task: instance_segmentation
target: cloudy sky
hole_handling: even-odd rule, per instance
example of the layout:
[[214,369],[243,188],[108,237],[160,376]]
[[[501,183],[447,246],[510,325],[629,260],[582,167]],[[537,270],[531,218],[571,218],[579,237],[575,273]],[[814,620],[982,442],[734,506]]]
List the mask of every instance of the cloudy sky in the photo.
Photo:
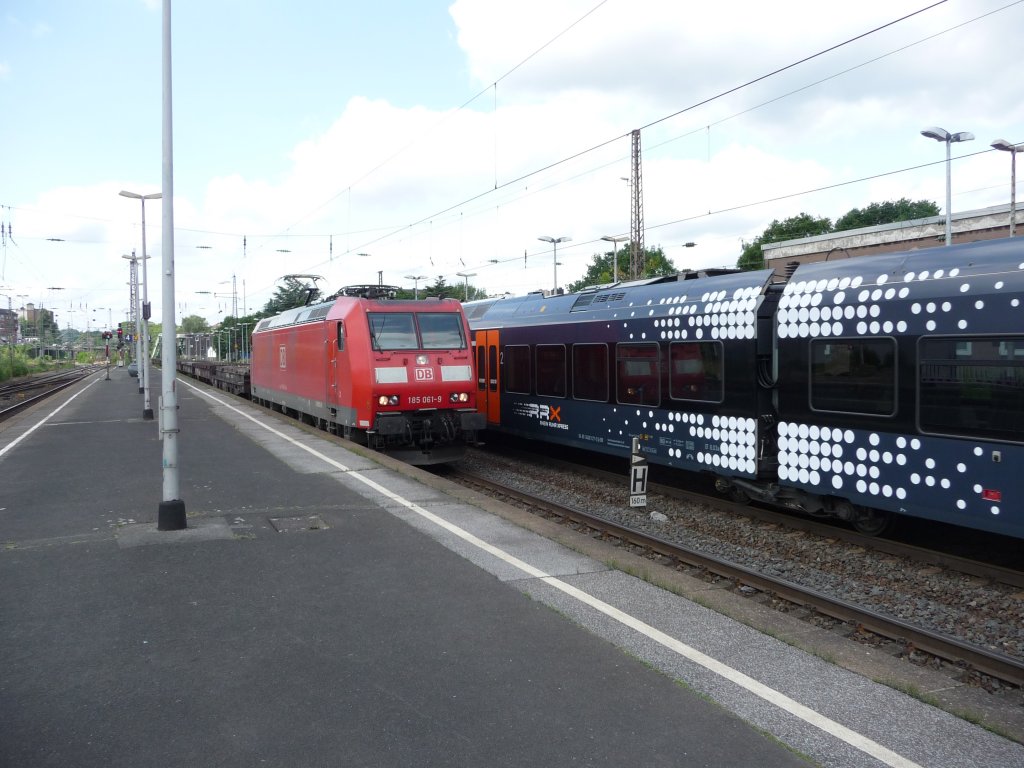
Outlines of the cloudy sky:
[[[608,235],[625,235],[630,229],[630,132],[641,128],[645,243],[663,248],[679,269],[735,264],[743,242],[758,236],[771,221],[804,212],[834,219],[855,207],[905,197],[945,203],[944,145],[919,135],[928,126],[975,133],[975,141],[953,145],[953,211],[1009,203],[1010,157],[988,147],[994,138],[1024,142],[1024,84],[1018,64],[1024,0],[892,0],[837,4],[809,1],[692,3],[663,0],[417,0],[269,2],[265,0],[177,1],[172,10],[176,317],[198,314],[217,322],[237,296],[239,311],[261,309],[285,273],[318,273],[329,291],[354,282],[412,286],[411,276],[471,284],[492,294],[552,288],[556,276],[552,248],[538,236],[572,237],[557,250],[559,286],[580,278]],[[83,329],[123,318],[129,303],[127,254],[141,250],[140,205],[117,192],[159,193],[162,183],[161,87],[162,23],[160,0],[5,0],[0,7],[0,299],[55,308],[61,324]],[[146,205],[149,296],[160,319],[163,212],[160,200]]]

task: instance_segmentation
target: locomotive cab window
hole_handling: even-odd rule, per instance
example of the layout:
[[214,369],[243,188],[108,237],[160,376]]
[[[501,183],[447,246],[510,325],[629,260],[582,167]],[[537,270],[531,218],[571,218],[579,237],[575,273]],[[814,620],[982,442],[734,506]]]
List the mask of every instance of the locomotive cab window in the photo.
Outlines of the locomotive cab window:
[[867,339],[836,339],[811,341],[811,361],[810,406],[815,410],[874,415],[891,415],[895,414],[896,382],[896,345],[894,339],[884,338]]
[[372,348],[381,351],[420,349],[465,349],[466,345],[461,316],[456,313],[415,313],[396,313],[368,313]]
[[504,389],[508,392],[520,394],[531,394],[531,364],[530,347],[526,345],[511,345],[504,348],[502,356],[504,367]]
[[573,395],[576,399],[607,402],[609,394],[608,353],[608,347],[604,344],[575,344],[573,348]]
[[342,352],[345,348],[344,327],[343,321],[337,321],[336,341],[338,350]]
[[629,344],[621,343],[616,345],[616,389],[617,401],[622,404],[649,405],[660,405],[660,352],[658,344]]
[[566,397],[566,349],[564,345],[536,345],[536,391],[538,395],[556,397]]
[[464,349],[466,346],[461,315],[454,313],[427,313],[417,313],[417,318],[422,339],[422,349]]
[[1024,442],[1024,336],[997,337],[924,338],[919,343],[919,420],[922,431],[978,438]]
[[417,349],[418,343],[415,326],[412,313],[368,313],[372,348],[379,351]]
[[672,342],[669,348],[669,360],[670,370],[669,381],[671,398],[681,400],[721,402],[723,398],[723,383],[722,379],[723,359],[723,345],[719,342]]

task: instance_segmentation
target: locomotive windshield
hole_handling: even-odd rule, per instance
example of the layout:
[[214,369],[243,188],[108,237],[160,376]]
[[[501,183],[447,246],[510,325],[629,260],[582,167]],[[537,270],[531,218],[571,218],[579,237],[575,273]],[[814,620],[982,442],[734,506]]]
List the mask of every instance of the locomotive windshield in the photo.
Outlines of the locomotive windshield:
[[417,317],[422,339],[422,349],[462,349],[466,346],[463,334],[463,327],[461,315],[454,313],[418,313]]
[[369,313],[368,317],[373,349],[381,351],[419,349],[462,349],[466,346],[461,317],[458,313],[395,313]]

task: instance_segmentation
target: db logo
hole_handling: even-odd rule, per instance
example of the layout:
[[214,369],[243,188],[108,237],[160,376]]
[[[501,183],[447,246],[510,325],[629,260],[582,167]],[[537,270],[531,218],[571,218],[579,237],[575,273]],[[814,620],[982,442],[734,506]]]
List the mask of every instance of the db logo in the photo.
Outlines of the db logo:
[[433,376],[433,370],[429,368],[417,368],[415,371],[415,379],[418,381],[432,381],[434,377]]

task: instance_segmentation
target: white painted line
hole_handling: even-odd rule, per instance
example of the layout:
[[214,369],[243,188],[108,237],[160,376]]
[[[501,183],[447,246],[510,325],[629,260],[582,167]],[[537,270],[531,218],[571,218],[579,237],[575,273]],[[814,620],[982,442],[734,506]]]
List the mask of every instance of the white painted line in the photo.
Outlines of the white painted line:
[[625,612],[523,561],[428,511],[370,479],[290,437],[226,402],[186,382],[182,382],[198,393],[223,406],[330,465],[347,472],[352,477],[431,522],[532,577],[539,579],[693,662],[739,686],[769,703],[861,751],[894,768],[923,768],[920,765],[800,703],[782,693],[711,657]]
[[3,456],[31,434],[37,429],[42,426],[48,421],[100,379],[96,379],[88,384],[40,421],[25,432],[12,442],[0,449],[0,457]]

